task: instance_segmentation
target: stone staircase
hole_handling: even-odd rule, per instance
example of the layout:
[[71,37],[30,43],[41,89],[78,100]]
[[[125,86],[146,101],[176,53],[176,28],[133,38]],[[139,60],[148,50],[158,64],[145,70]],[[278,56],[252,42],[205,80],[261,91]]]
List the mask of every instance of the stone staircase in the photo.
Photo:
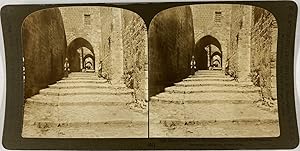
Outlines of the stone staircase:
[[25,107],[24,108],[23,137],[54,138],[104,138],[115,137],[119,138],[126,137],[147,137],[148,128],[147,113],[136,112],[129,108],[127,104],[133,101],[133,90],[125,87],[126,86],[112,86],[107,80],[98,78],[95,73],[87,73],[79,72],[77,73],[71,73],[68,78],[64,78],[56,83],[44,89],[40,90],[40,93],[30,98],[26,99]]
[[233,79],[226,76],[221,70],[200,70],[195,73],[195,75],[186,78],[170,87],[165,88],[165,92],[160,93],[150,98],[149,112],[150,130],[150,137],[200,137],[204,138],[227,137],[264,137],[279,136],[279,132],[278,117],[277,113],[260,109],[253,102],[261,99],[260,90],[258,87],[253,86],[251,82],[237,82]]

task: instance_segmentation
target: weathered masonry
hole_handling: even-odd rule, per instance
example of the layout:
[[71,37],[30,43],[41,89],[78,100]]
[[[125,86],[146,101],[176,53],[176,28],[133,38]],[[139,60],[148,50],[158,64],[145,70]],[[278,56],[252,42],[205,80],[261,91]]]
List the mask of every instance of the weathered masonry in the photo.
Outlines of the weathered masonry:
[[24,57],[25,77],[25,99],[38,93],[40,89],[42,89],[55,82],[63,77],[63,69],[64,59],[66,56],[66,49],[67,45],[66,41],[65,34],[62,17],[60,12],[58,8],[52,8],[35,12],[27,17],[24,21],[22,27],[22,37]]
[[175,82],[177,82],[186,77],[190,74],[190,67],[189,69],[190,59],[192,56],[194,48],[194,41],[193,24],[191,8],[188,6],[184,6],[182,7],[178,7],[165,10],[156,15],[150,23],[149,32],[149,95],[151,96],[159,92],[163,91],[164,88],[171,85]]
[[42,10],[29,15],[23,25],[23,38],[25,70],[25,89],[26,93],[24,111],[22,137],[29,138],[33,137],[52,138],[118,138],[147,137],[148,130],[147,117],[147,58],[147,31],[145,23],[139,15],[127,10],[110,7],[61,7]]
[[[266,10],[249,5],[225,4],[203,4],[199,5],[182,6],[168,9],[161,12],[151,21],[149,33],[149,83],[150,94],[149,111],[149,137],[211,137],[215,138],[234,137],[276,137],[280,136],[276,91],[276,65],[277,27],[275,17]],[[194,72],[195,66],[198,71]]]
[[107,7],[65,7],[42,10],[34,13],[28,16],[24,22],[22,27],[25,69],[25,98],[30,97],[37,93],[48,85],[54,83],[63,77],[63,66],[66,57],[70,65],[70,72],[94,72],[101,75],[115,85],[126,85],[127,87],[135,90],[135,96],[137,100],[146,100],[147,80],[147,32],[146,27],[142,19],[135,13],[122,9]]
[[76,61],[72,61],[75,59],[70,59],[75,67],[76,71],[81,71],[85,66],[85,60],[89,57],[83,57],[89,55],[91,59],[92,69],[99,73],[99,68],[100,66],[102,75],[116,85],[120,85],[125,84],[126,86],[135,90],[136,99],[141,100],[146,100],[146,95],[147,81],[146,77],[147,67],[147,34],[146,27],[142,19],[135,13],[122,9],[107,7],[72,7],[70,8],[66,7],[64,8],[60,8],[63,17],[66,30],[66,35],[68,46],[69,58],[76,58]]
[[195,56],[197,70],[221,70],[239,82],[252,82],[261,88],[263,99],[276,99],[276,60],[277,38],[277,27],[276,20],[272,14],[266,10],[257,7],[245,5],[223,5],[211,4],[209,5],[196,5],[176,7],[161,12],[151,21],[149,32],[149,55],[150,62],[149,70],[150,96],[156,94],[172,84],[181,80],[190,74],[190,61],[192,56]]

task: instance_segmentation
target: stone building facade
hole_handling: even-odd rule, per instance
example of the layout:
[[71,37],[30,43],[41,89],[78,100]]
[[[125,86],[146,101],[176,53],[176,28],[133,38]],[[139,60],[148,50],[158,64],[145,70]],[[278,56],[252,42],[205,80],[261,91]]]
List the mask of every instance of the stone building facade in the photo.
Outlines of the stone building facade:
[[[146,100],[147,78],[146,80],[147,68],[147,31],[146,26],[141,18],[136,14],[130,11],[122,9],[109,7],[65,7],[60,8],[64,21],[64,25],[66,30],[66,34],[68,45],[73,41],[79,38],[86,40],[89,44],[83,44],[80,46],[91,50],[90,54],[94,56],[95,60],[95,70],[97,73],[100,65],[101,64],[102,69],[102,76],[115,85],[121,85],[125,84],[126,86],[135,90],[135,96],[137,100]],[[79,58],[79,54],[75,57]]]
[[[82,55],[78,49],[82,48],[86,48],[85,53],[88,54],[92,54],[95,58],[99,58],[99,54],[100,46],[100,40],[99,36],[101,33],[100,28],[101,26],[99,18],[101,18],[99,8],[95,7],[62,7],[64,8],[59,8],[62,14],[65,30],[68,47],[69,58],[72,71],[80,71],[82,67],[79,63],[79,59]],[[97,70],[99,63],[99,59],[95,59],[95,67]],[[72,58],[76,58],[74,62],[78,62],[74,65],[73,60]],[[72,65],[75,66],[73,70]]]
[[[210,64],[213,54],[223,54],[220,56],[221,68],[225,70],[225,64],[227,56],[227,51],[229,46],[229,39],[228,35],[230,35],[231,15],[231,5],[221,5],[206,4],[202,5],[190,5],[193,13],[193,21],[195,40],[195,56],[198,68],[199,69],[207,69]],[[208,54],[206,49],[210,52]],[[204,47],[208,46],[207,48]]]
[[22,44],[24,56],[25,77],[24,89],[25,87],[24,96],[26,98],[30,97],[38,93],[40,89],[42,89],[55,82],[63,77],[63,69],[64,59],[66,55],[66,50],[67,44],[64,29],[63,22],[60,11],[56,8],[52,8],[38,11],[33,13],[26,17],[22,25]]

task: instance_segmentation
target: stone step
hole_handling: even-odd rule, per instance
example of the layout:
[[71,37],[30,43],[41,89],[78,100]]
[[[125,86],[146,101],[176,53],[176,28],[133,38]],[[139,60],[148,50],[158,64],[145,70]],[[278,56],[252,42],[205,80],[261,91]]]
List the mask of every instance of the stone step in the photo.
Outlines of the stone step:
[[31,114],[26,114],[25,120],[43,121],[62,122],[66,122],[70,121],[70,123],[87,122],[101,122],[118,121],[122,122],[123,121],[130,120],[147,121],[146,116],[147,118],[147,113],[142,113],[132,110],[127,106],[113,106],[91,105],[87,105],[81,106],[83,105],[63,106],[52,106],[40,104],[36,104],[26,103],[24,111]]
[[253,86],[252,82],[243,82],[227,81],[184,81],[176,83],[175,82],[175,86],[182,87],[200,86],[239,86],[243,87],[248,86]]
[[[56,83],[58,84],[49,85],[49,88],[57,89],[72,88],[96,88],[94,89],[101,88],[115,88],[114,86],[108,83]],[[124,87],[119,87],[117,88],[122,88],[126,89],[125,85]]]
[[155,97],[151,97],[151,102],[171,103],[180,104],[213,104],[222,104],[226,103],[233,104],[248,104],[253,103],[253,100],[239,99],[223,99],[218,100],[214,99],[189,99],[185,98],[181,99],[171,98],[165,98],[157,97],[153,96]]
[[206,74],[208,75],[204,74],[198,74],[196,75],[190,75],[189,78],[227,78],[225,75],[221,74]]
[[72,72],[69,74],[92,74],[89,72],[84,72],[78,71],[80,72]]
[[163,103],[167,103],[184,104],[205,104],[203,103],[210,104],[222,104],[226,103],[233,104],[249,104],[253,102],[252,100],[243,100],[245,99],[237,100],[238,99],[232,100],[204,100],[190,99],[179,99],[163,98],[155,97],[151,97],[151,102],[155,102],[155,101]]
[[188,76],[190,77],[206,77],[204,76],[209,77],[223,77],[221,78],[225,77],[229,77],[230,76],[226,76],[226,75],[222,73],[223,74],[211,74],[209,73],[205,74],[201,73],[203,74],[196,74]]
[[92,73],[80,72],[73,72],[69,74],[68,73],[68,77],[97,77],[97,74],[96,73]]
[[78,77],[74,76],[76,77],[71,77],[63,78],[63,80],[105,80],[105,79],[97,77],[98,76],[87,76],[89,77],[83,76],[76,76]]
[[86,69],[85,72],[90,73],[94,73],[96,71],[91,69]]
[[227,77],[225,78],[213,78],[215,77],[207,78],[196,78],[193,77],[189,78],[183,79],[183,81],[232,81],[235,79]]
[[36,124],[30,124],[25,125],[22,131],[22,137],[25,138],[62,138],[98,138],[96,139],[103,138],[148,138],[148,128],[147,124],[139,122],[139,123],[134,122],[125,124],[105,123],[88,123],[84,125],[73,125],[70,127],[60,126],[56,128],[50,127],[47,125],[57,125],[57,123],[53,123],[41,122],[36,122]]
[[219,70],[200,70],[196,71],[196,73],[222,73],[225,71]]
[[173,86],[165,88],[165,91],[171,93],[213,93],[220,92],[241,93],[259,93],[260,91],[261,90],[257,87],[237,87],[219,86],[210,86],[192,87],[182,87]]
[[164,121],[166,122],[155,124],[157,123],[150,123],[149,128],[149,135],[151,138],[160,137],[158,138],[166,137],[171,138],[169,137],[176,138],[186,138],[184,137],[191,138],[246,138],[269,137],[276,137],[280,136],[279,124],[273,122],[269,123],[265,122],[261,123],[262,122],[228,122],[230,121],[224,122],[206,122],[208,123],[203,122],[197,125],[197,124],[193,125],[193,122],[188,123],[185,125],[177,125],[169,121]]
[[222,70],[222,67],[213,67],[212,70],[220,70],[218,71]]
[[151,102],[149,108],[150,112],[149,113],[149,119],[150,123],[158,123],[171,122],[177,125],[183,125],[190,124],[197,125],[209,123],[216,123],[249,122],[270,123],[274,123],[278,122],[278,114],[273,112],[262,110],[255,106],[255,104],[221,104],[223,105],[217,104],[166,104]]
[[63,80],[57,81],[57,83],[105,83],[108,81],[103,79],[97,80],[76,80],[70,79],[67,79]]
[[208,72],[199,71],[195,72],[195,75],[224,75],[226,74],[222,71],[210,71]]
[[251,103],[255,101],[258,101],[261,97],[259,93],[252,93],[248,94],[242,93],[229,93],[231,92],[221,93],[216,92],[214,93],[192,93],[188,94],[178,93],[176,95],[172,93],[164,92],[150,98],[150,101],[157,101],[163,103],[175,103],[179,104],[186,103],[216,103],[214,104],[230,103],[234,104],[235,103]]
[[[139,130],[139,137],[147,137],[147,124],[147,113],[142,113],[136,112],[132,110],[125,106],[105,106],[100,105],[59,106],[47,106],[39,104],[34,104],[26,103],[25,107],[23,137],[29,137],[33,135],[37,135],[40,133],[30,133],[33,129],[41,133],[44,133],[43,136],[47,137],[56,137],[62,135],[68,137],[80,137],[83,133],[85,137],[93,137],[95,134],[98,137],[111,137],[115,135],[122,137],[129,137],[134,134],[137,134],[131,130]],[[91,127],[95,127],[92,130]],[[128,134],[130,135],[123,135]]]
[[122,96],[116,95],[77,95],[53,96],[43,95],[39,94],[27,99],[26,98],[26,102],[35,104],[54,105],[52,106],[65,105],[105,105],[109,106],[118,105],[125,105],[125,104],[133,101],[133,97],[130,95],[120,95]]
[[132,89],[121,89],[103,88],[99,89],[89,88],[80,88],[72,89],[66,88],[60,89],[56,89],[46,88],[48,89],[44,89],[40,90],[40,94],[47,95],[54,95],[58,96],[65,95],[126,95],[134,93]]

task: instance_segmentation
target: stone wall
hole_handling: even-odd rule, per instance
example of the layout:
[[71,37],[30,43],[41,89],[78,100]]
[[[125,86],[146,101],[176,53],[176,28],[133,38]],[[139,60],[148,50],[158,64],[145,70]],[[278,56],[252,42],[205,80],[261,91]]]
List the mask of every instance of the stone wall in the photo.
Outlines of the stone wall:
[[[224,70],[227,56],[227,51],[230,43],[229,38],[231,27],[230,29],[231,21],[231,9],[232,5],[228,5],[226,4],[222,5],[216,4],[203,4],[199,5],[190,5],[193,13],[193,20],[195,40],[196,47],[195,50],[196,61],[198,65],[199,69],[206,69],[200,67],[204,58],[200,57],[207,54],[200,53],[205,51],[203,47],[210,45],[213,47],[215,46],[219,47],[219,48],[222,53],[222,67]],[[209,66],[207,62],[206,68]],[[220,13],[217,16],[216,13]],[[208,39],[207,37],[212,37]]]
[[[192,5],[194,27],[194,31],[196,46],[195,53],[196,59],[198,63],[206,59],[203,57],[201,58],[197,56],[207,56],[207,54],[199,54],[199,52],[205,52],[204,47],[209,43],[216,46],[219,44],[213,41],[218,41],[222,50],[223,64],[223,69],[225,73],[233,77],[240,82],[252,80],[254,84],[262,88],[262,94],[264,98],[275,99],[277,98],[276,89],[276,60],[277,38],[277,28],[276,21],[273,15],[266,10],[256,7],[244,5],[239,5],[235,4],[231,5],[218,5],[209,4],[205,5]],[[218,20],[216,15],[217,11],[220,14]]]
[[[146,73],[147,59],[146,55],[147,51],[147,34],[146,27],[142,19],[136,14],[130,11],[122,9],[110,7],[63,7],[59,8],[62,12],[66,29],[66,34],[69,47],[76,39],[81,38],[90,43],[90,46],[82,42],[80,46],[85,47],[84,50],[88,48],[94,52],[96,61],[95,66],[97,73],[99,64],[102,63],[102,76],[115,85],[125,85],[135,90],[136,97],[141,100],[145,100],[146,82]],[[90,15],[90,24],[86,24],[85,15]],[[81,48],[74,46],[74,49]],[[87,54],[85,50],[85,55]]]
[[38,11],[31,14],[24,20],[22,27],[22,36],[24,57],[25,69],[25,98],[31,97],[39,92],[39,90],[46,87],[50,84],[54,83],[63,77],[63,68],[64,60],[66,53],[66,42],[64,29],[63,22],[60,11],[56,8],[52,8]]
[[141,100],[146,100],[147,96],[146,94],[148,89],[147,82],[148,81],[147,76],[147,67],[148,61],[147,55],[148,51],[147,40],[147,29],[145,24],[142,18],[138,15],[132,12],[123,9],[122,14],[122,24],[123,22],[122,29],[123,44],[124,54],[124,79],[127,86],[134,89],[136,95],[136,99]]
[[[81,47],[85,47],[89,49],[91,55],[93,50],[96,59],[97,58],[95,61],[95,67],[97,72],[97,70],[100,62],[99,57],[101,54],[101,38],[99,38],[101,34],[101,30],[102,23],[100,17],[101,19],[101,9],[106,7],[89,7],[81,6],[79,7],[61,7],[59,8],[61,12],[65,29],[66,37],[68,46],[77,39],[83,39],[85,40],[77,41],[76,46],[72,49],[68,49],[70,56],[74,55],[74,58],[79,58],[80,54],[76,54],[77,52],[76,50],[80,48]],[[80,59],[76,59],[78,60],[75,60],[76,66],[76,71],[81,71],[77,69],[79,64]]]
[[177,82],[188,76],[190,73],[190,62],[191,58],[194,48],[194,35],[192,15],[191,8],[188,6],[181,7],[177,7],[165,10],[156,15],[152,20],[150,24],[149,31],[149,96],[153,96],[159,92],[163,91],[164,88],[171,85],[175,82]]
[[101,47],[100,60],[102,61],[103,73],[104,76],[108,77],[108,79],[111,79],[112,66],[111,61],[111,53],[112,37],[112,33],[111,35],[113,28],[112,19],[112,8],[106,7],[107,8],[102,8],[100,13],[102,14],[101,17],[102,26],[100,27],[101,31],[101,37],[99,37],[101,41]]
[[231,18],[230,42],[230,45],[228,51],[228,56],[226,64],[227,68],[226,69],[227,74],[228,74],[233,77],[240,81],[245,81],[249,80],[250,68],[250,44],[251,46],[250,40],[251,34],[250,36],[251,26],[251,6],[239,5],[232,5]]
[[252,25],[251,36],[251,74],[252,80],[256,85],[261,87],[262,93],[264,99],[277,99],[276,80],[276,61],[277,39],[277,35],[278,29],[275,17],[271,13],[266,10],[262,9],[263,8],[254,7],[252,13],[252,20],[254,21]]

